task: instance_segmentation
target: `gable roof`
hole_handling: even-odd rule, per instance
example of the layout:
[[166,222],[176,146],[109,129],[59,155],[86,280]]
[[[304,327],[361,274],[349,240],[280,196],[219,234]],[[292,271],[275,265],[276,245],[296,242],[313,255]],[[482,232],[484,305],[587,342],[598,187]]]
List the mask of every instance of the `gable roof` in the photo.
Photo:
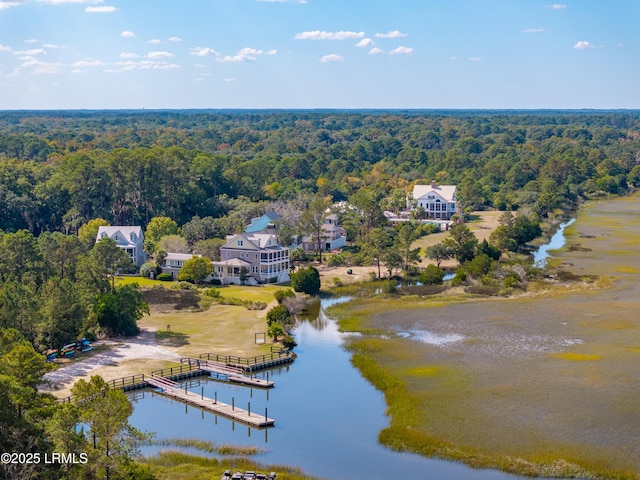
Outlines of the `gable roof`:
[[455,202],[455,195],[457,188],[455,185],[436,185],[433,184],[429,185],[415,185],[413,191],[413,199],[416,200],[420,199],[431,193],[433,193],[437,195],[444,200],[448,202]]
[[[227,237],[227,242],[221,248],[229,249],[250,250],[278,249],[282,248],[278,243],[276,234],[268,233],[239,233],[241,234],[232,235]],[[238,245],[238,241],[242,241],[243,245]]]
[[[115,240],[116,235],[119,238],[115,241],[119,245],[134,245],[143,238],[142,228],[139,226],[100,226],[96,238],[96,242],[105,237],[111,238]],[[135,241],[131,241],[131,234],[135,235]]]
[[263,216],[251,219],[251,224],[246,227],[245,230],[246,233],[254,233],[262,231],[267,229],[268,225],[273,223],[273,222],[281,217],[275,211],[267,211]]

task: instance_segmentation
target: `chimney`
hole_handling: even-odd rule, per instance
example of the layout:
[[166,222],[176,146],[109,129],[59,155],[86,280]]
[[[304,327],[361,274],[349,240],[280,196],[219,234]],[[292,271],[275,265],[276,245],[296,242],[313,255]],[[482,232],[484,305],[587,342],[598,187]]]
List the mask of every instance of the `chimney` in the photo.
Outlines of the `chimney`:
[[431,181],[431,185],[430,185],[432,189],[436,189],[437,187],[436,182],[437,181],[433,180]]

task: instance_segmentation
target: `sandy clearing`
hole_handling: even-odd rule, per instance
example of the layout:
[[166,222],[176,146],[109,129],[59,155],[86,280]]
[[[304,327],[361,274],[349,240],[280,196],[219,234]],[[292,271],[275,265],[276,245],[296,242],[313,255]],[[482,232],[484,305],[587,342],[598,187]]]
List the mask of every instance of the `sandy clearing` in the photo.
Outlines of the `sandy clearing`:
[[[106,345],[109,349],[85,359],[80,359],[60,367],[54,371],[46,374],[43,379],[49,383],[40,389],[59,395],[64,395],[70,388],[75,381],[81,378],[88,378],[100,371],[101,376],[107,381],[125,375],[118,366],[124,362],[150,359],[177,362],[181,356],[172,348],[157,345],[154,331],[145,328],[139,335],[120,340],[116,339],[102,340],[95,342],[93,346]],[[116,367],[107,370],[103,367]]]

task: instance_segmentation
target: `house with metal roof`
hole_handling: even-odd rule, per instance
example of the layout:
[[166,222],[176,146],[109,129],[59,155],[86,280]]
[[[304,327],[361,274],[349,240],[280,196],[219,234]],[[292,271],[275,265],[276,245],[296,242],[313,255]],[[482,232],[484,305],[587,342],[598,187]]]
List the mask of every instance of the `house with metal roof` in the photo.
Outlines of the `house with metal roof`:
[[104,238],[110,238],[115,241],[116,245],[127,253],[130,257],[133,263],[138,267],[144,264],[146,260],[146,254],[143,249],[144,241],[144,235],[140,226],[100,226],[96,238],[96,243]]

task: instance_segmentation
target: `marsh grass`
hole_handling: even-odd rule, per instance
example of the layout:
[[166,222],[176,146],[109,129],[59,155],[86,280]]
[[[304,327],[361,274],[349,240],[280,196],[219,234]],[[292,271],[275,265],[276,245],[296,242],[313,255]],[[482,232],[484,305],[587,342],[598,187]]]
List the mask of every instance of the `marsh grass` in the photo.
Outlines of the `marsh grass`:
[[554,358],[572,361],[579,362],[594,361],[598,361],[602,359],[601,355],[594,354],[584,354],[572,352],[566,352],[562,353],[554,353],[550,355]]
[[208,480],[221,478],[225,470],[238,471],[276,472],[278,480],[311,480],[315,478],[307,475],[299,469],[280,465],[264,465],[243,457],[217,459],[195,455],[190,455],[175,451],[166,451],[156,456],[144,458],[139,462],[148,466],[158,479],[163,480]]
[[266,451],[257,447],[247,446],[225,445],[217,445],[213,442],[204,440],[184,438],[169,438],[167,439],[153,440],[149,443],[156,446],[173,447],[180,447],[189,448],[209,453],[215,453],[219,455],[232,456],[254,456],[265,452]]

